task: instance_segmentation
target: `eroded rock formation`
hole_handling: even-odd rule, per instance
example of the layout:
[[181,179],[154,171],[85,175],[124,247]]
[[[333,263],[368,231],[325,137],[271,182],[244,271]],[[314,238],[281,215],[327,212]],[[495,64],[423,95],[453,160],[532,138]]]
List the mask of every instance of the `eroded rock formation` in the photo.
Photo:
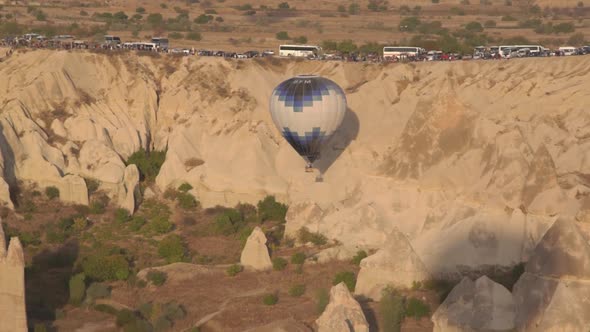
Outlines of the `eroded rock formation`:
[[28,331],[25,303],[25,284],[24,267],[25,263],[22,246],[18,238],[15,237],[11,238],[7,249],[5,241],[5,235],[3,231],[1,221],[0,224],[0,311],[1,315],[0,324],[0,331],[5,331],[24,332]]

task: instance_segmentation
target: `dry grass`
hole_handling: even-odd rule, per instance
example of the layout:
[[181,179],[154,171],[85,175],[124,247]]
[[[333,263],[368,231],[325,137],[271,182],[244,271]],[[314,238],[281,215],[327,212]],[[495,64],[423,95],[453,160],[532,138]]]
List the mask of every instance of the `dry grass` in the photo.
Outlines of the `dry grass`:
[[[538,35],[531,29],[518,28],[518,21],[530,17],[523,8],[516,5],[506,6],[504,0],[492,0],[489,6],[476,1],[468,5],[461,4],[461,0],[448,0],[435,5],[429,0],[390,2],[385,11],[373,12],[367,8],[368,0],[359,0],[360,12],[357,16],[339,12],[338,6],[344,4],[346,8],[349,4],[334,0],[322,2],[299,0],[287,1],[292,9],[286,11],[276,10],[278,2],[233,0],[217,1],[203,1],[199,4],[187,5],[187,1],[173,0],[166,2],[168,8],[162,9],[159,2],[142,2],[117,0],[109,1],[108,7],[95,5],[82,6],[78,1],[53,1],[50,6],[42,6],[50,24],[68,25],[75,22],[83,27],[104,24],[91,17],[95,13],[124,11],[129,17],[133,15],[137,7],[142,6],[147,10],[141,21],[143,28],[138,37],[133,37],[134,24],[112,23],[110,33],[119,35],[125,40],[144,40],[155,34],[165,34],[171,32],[161,28],[152,29],[147,26],[145,19],[149,13],[162,13],[164,21],[178,17],[175,7],[188,11],[190,21],[202,14],[204,8],[215,10],[214,17],[221,17],[224,21],[195,25],[192,30],[199,30],[203,37],[201,41],[181,40],[172,40],[172,47],[182,46],[212,49],[223,49],[240,51],[269,48],[276,49],[277,45],[285,42],[275,39],[276,31],[287,31],[290,36],[306,36],[311,44],[327,40],[340,40],[351,39],[357,43],[373,42],[388,43],[409,41],[414,34],[399,31],[398,25],[405,16],[416,15],[423,21],[440,21],[445,29],[456,30],[473,21],[484,22],[490,20],[497,22],[496,27],[485,29],[486,34],[495,38],[502,37],[523,36],[533,40],[552,38],[567,40],[571,34],[551,35]],[[590,14],[586,7],[580,8],[577,0],[551,1],[537,0],[538,4],[546,15],[545,20],[555,23],[574,22],[578,31],[588,36],[590,28],[586,21]],[[15,20],[27,26],[42,26],[49,23],[35,20],[24,5],[6,6],[0,11],[1,15],[18,13]],[[255,15],[247,15],[235,7],[250,3],[255,11]],[[512,15],[517,21],[501,21],[504,15]],[[401,14],[403,4],[410,9],[410,13]],[[89,16],[80,16],[81,11],[87,12]],[[158,56],[146,51],[145,56]],[[416,6],[420,7],[420,11],[413,11]]]

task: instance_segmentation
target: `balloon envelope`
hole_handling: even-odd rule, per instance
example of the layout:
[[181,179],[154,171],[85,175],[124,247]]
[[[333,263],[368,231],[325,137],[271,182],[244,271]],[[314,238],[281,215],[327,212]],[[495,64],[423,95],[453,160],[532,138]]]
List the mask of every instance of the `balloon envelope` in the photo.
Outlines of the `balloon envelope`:
[[312,163],[318,158],[321,147],[334,133],[341,124],[347,109],[346,97],[343,91],[335,82],[319,76],[311,75],[300,75],[287,80],[279,84],[274,90],[270,99],[270,111],[273,121],[284,137],[298,153]]

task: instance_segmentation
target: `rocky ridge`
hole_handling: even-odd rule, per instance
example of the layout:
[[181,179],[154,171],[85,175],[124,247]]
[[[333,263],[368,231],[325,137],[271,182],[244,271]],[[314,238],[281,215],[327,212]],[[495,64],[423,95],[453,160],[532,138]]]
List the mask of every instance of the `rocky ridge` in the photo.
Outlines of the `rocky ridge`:
[[[395,227],[404,234],[429,272],[440,277],[489,265],[511,266],[527,259],[538,241],[559,215],[586,221],[589,205],[588,122],[584,101],[588,99],[589,58],[527,59],[512,61],[402,64],[387,66],[325,62],[255,61],[227,61],[211,58],[157,58],[133,55],[39,50],[19,53],[1,63],[0,112],[0,200],[10,207],[15,203],[9,197],[20,182],[34,182],[42,187],[53,185],[59,188],[63,200],[87,205],[86,178],[95,179],[113,200],[129,209],[139,200],[136,184],[137,173],[123,162],[136,150],[167,150],[166,159],[152,189],[161,192],[168,186],[188,182],[203,206],[232,205],[238,202],[255,202],[269,193],[290,204],[286,234],[293,235],[303,226],[350,246],[379,249]],[[323,174],[324,182],[315,182],[315,175],[303,172],[304,162],[278,134],[267,111],[267,98],[275,85],[292,75],[311,72],[331,78],[347,91],[349,110],[342,126],[316,165]]]

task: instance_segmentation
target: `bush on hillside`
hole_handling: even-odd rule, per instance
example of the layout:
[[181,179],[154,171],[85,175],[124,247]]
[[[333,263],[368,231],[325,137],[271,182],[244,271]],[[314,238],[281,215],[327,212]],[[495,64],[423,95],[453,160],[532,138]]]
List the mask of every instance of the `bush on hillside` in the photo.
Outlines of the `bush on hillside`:
[[411,297],[406,302],[405,315],[408,317],[413,317],[417,320],[419,320],[423,317],[428,317],[430,314],[430,307],[420,299],[415,298]]
[[192,185],[189,185],[191,184],[184,182],[186,183],[182,183],[178,188],[178,191],[183,192],[187,192],[192,189],[193,189]]
[[178,204],[182,209],[187,210],[193,209],[199,206],[199,203],[191,193],[184,192],[180,192],[179,194],[178,192],[177,198]]
[[272,261],[273,269],[277,271],[281,271],[285,269],[288,263],[287,260],[281,257],[275,257],[277,258],[273,258]]
[[86,291],[86,300],[91,303],[95,301],[96,299],[109,298],[111,294],[111,291],[108,285],[101,283],[92,283],[88,288]]
[[82,262],[82,269],[87,277],[93,280],[100,281],[126,280],[129,275],[129,264],[125,257],[119,254],[113,254],[109,255],[101,254],[97,254],[86,257]]
[[310,242],[315,245],[324,245],[327,243],[327,239],[323,234],[317,233],[311,233],[306,227],[302,227],[297,233],[297,237],[299,242],[304,244]]
[[231,277],[235,276],[239,273],[243,271],[243,267],[241,265],[237,264],[233,264],[226,270],[226,274]]
[[228,235],[235,234],[244,225],[242,215],[238,210],[234,209],[224,209],[222,213],[217,216],[214,223],[214,230],[216,234]]
[[366,251],[362,250],[358,250],[356,254],[352,259],[352,263],[355,265],[359,266],[362,259],[366,258],[367,256],[367,255]]
[[289,290],[289,295],[293,297],[298,297],[302,296],[305,292],[306,288],[304,284],[296,284],[298,285],[293,285]]
[[306,256],[305,254],[301,252],[297,252],[291,256],[291,263],[300,265],[304,263],[306,258]]
[[163,285],[166,281],[167,279],[167,275],[165,272],[156,270],[150,270],[147,274],[147,279],[152,282],[155,286],[159,286]]
[[380,326],[383,331],[390,332],[397,332],[401,331],[401,324],[403,320],[404,316],[404,301],[403,297],[399,295],[390,289],[385,289],[382,294],[379,304],[379,309],[381,321],[380,322]]
[[347,271],[343,271],[336,274],[332,282],[333,285],[337,285],[342,282],[344,282],[348,289],[352,292],[354,291],[356,282],[356,277],[354,273],[355,272]]
[[174,234],[168,236],[159,242],[158,247],[158,253],[162,258],[166,259],[167,263],[181,262],[185,259],[187,251],[182,239],[179,235]]
[[138,151],[132,154],[128,159],[126,163],[127,165],[134,164],[138,167],[142,179],[149,182],[153,182],[158,174],[163,163],[164,163],[166,156],[166,151],[152,151],[148,152],[142,148]]
[[69,302],[73,305],[77,306],[81,304],[84,299],[86,291],[85,278],[84,273],[80,273],[71,277],[69,281]]
[[131,218],[131,216],[128,210],[123,208],[117,208],[114,213],[114,216],[115,222],[120,224],[128,222]]
[[263,303],[270,306],[275,305],[278,301],[278,297],[276,294],[272,293],[268,294],[266,294],[263,298]]
[[50,186],[45,188],[45,193],[48,198],[48,199],[52,200],[60,197],[60,192],[58,188],[54,186]]
[[318,314],[322,314],[327,306],[328,305],[330,296],[328,290],[324,288],[320,288],[316,293],[316,309]]
[[257,203],[258,213],[262,222],[269,220],[281,222],[284,222],[288,207],[284,204],[277,202],[274,196],[266,196],[265,198]]

